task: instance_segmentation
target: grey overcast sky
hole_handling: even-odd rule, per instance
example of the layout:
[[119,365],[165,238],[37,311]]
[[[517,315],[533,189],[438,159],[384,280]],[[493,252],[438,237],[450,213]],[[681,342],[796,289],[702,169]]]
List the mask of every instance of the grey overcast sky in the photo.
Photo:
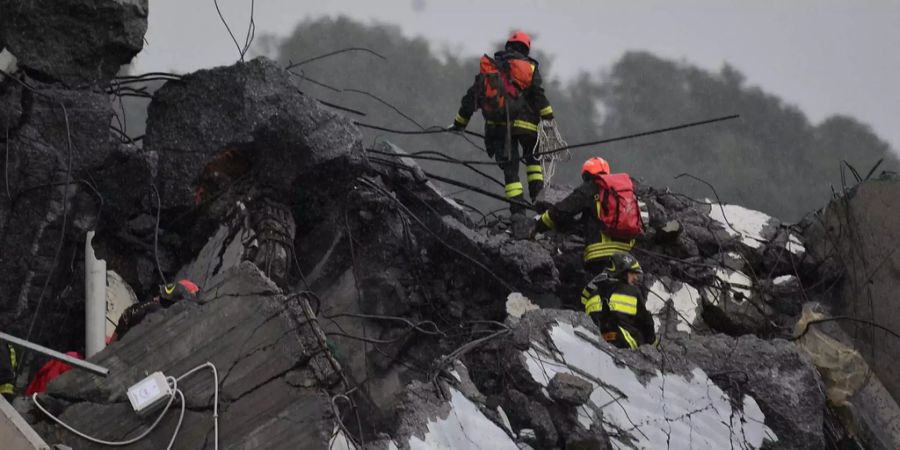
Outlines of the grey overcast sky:
[[[344,15],[366,23],[377,22],[397,24],[406,35],[427,37],[437,48],[444,47],[476,56],[490,50],[490,44],[502,40],[509,29],[520,28],[534,32],[533,46],[554,55],[552,78],[568,79],[580,70],[595,72],[607,68],[627,50],[647,50],[665,57],[683,60],[716,71],[726,61],[746,75],[748,83],[762,88],[801,108],[815,124],[831,114],[849,114],[867,123],[896,150],[900,150],[900,0],[490,0],[336,0],[312,2],[293,0],[256,0],[255,19],[257,34],[270,33],[285,36],[304,18]],[[148,44],[136,60],[136,72],[171,70],[182,72],[233,63],[238,52],[218,17],[212,0],[150,0]],[[219,0],[220,7],[241,41],[249,18],[250,0]]]

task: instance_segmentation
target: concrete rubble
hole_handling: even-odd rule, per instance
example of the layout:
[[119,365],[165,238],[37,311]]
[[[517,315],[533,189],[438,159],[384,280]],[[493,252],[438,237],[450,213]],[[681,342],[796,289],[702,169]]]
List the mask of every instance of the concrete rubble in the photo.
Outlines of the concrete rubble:
[[[0,79],[0,126],[8,153],[2,168],[9,195],[0,194],[0,293],[0,328],[58,349],[82,347],[84,233],[95,230],[94,248],[111,270],[114,297],[124,304],[152,297],[163,280],[191,279],[201,287],[200,297],[150,315],[123,338],[90,359],[112,371],[106,379],[73,369],[55,380],[39,400],[66,423],[86,433],[111,440],[130,438],[150,423],[133,412],[124,392],[153,371],[176,377],[208,361],[218,369],[219,440],[223,448],[352,449],[502,448],[517,449],[701,448],[819,449],[857,442],[872,448],[889,448],[898,440],[896,341],[858,325],[816,327],[864,357],[875,374],[836,402],[825,394],[834,384],[822,358],[793,329],[809,301],[898,330],[888,299],[893,288],[896,233],[896,179],[873,180],[845,193],[819,214],[795,226],[755,211],[638,184],[647,227],[634,252],[646,272],[642,283],[662,344],[624,352],[598,339],[598,329],[580,310],[582,241],[577,230],[544,233],[529,241],[511,239],[506,218],[479,222],[430,179],[407,152],[383,140],[369,153],[354,122],[304,94],[293,76],[266,58],[203,70],[167,82],[153,95],[143,144],[123,144],[109,129],[112,111],[106,89],[119,67],[140,50],[147,14],[147,1],[81,0],[44,14],[46,4],[0,1],[0,48],[17,57],[18,72]],[[209,370],[178,381],[186,407],[175,448],[213,448],[213,385]],[[55,424],[20,397],[18,407],[44,441],[79,448],[99,448]],[[171,410],[149,436],[126,448],[166,448],[179,418]],[[544,203],[562,199],[572,188],[552,185],[542,195]],[[60,34],[70,23],[89,37],[75,42]],[[45,361],[31,357],[25,375]]]

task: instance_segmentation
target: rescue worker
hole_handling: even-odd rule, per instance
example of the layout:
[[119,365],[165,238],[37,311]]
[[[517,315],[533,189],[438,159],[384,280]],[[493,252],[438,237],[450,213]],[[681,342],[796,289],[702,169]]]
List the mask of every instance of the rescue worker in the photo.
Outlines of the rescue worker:
[[577,221],[581,223],[583,236],[586,244],[583,254],[583,265],[590,277],[598,275],[609,265],[610,257],[616,253],[629,251],[633,248],[635,241],[619,241],[611,238],[603,232],[605,226],[596,213],[601,206],[600,190],[593,178],[610,173],[610,166],[605,159],[598,157],[589,158],[583,165],[582,172],[583,183],[564,199],[549,208],[535,220],[531,234],[568,226]]
[[646,309],[646,301],[641,291],[636,285],[642,270],[637,260],[629,252],[618,252],[611,257],[611,265],[587,283],[582,292],[581,300],[586,312],[599,327],[603,338],[617,347],[634,349],[643,344],[652,344],[656,342],[656,338],[652,316]]
[[[517,31],[510,36],[503,50],[495,53],[493,59],[483,55],[481,63],[481,70],[463,98],[451,130],[460,131],[465,129],[475,111],[481,108],[485,121],[485,146],[488,156],[496,159],[504,173],[506,198],[520,202],[524,197],[524,190],[519,175],[519,165],[520,155],[525,159],[529,194],[533,202],[544,186],[543,168],[533,154],[537,141],[537,134],[540,120],[554,120],[553,110],[544,93],[538,62],[529,56],[531,39],[525,32]],[[524,212],[523,206],[513,204],[509,210],[514,214]]]
[[16,372],[18,363],[15,349],[12,345],[5,342],[0,342],[0,393],[10,402],[13,400],[15,384]]
[[196,284],[189,280],[183,279],[177,282],[164,285],[160,285],[160,294],[149,301],[135,304],[126,309],[120,317],[114,333],[109,342],[114,342],[121,339],[128,331],[139,323],[149,314],[169,307],[177,302],[195,298],[200,289]]

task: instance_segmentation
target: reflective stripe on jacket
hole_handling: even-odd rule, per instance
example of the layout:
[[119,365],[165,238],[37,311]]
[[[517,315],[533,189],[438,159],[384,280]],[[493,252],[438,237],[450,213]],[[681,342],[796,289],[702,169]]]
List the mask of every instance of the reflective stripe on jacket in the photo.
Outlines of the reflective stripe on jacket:
[[[620,282],[599,287],[598,292],[591,292],[586,288],[582,290],[581,299],[586,311],[600,328],[605,339],[618,345],[626,345],[631,348],[635,348],[641,344],[648,344],[655,341],[655,326],[652,316],[646,308],[646,302],[642,292],[635,286]],[[604,302],[609,305],[609,311],[605,310]],[[608,301],[603,301],[604,296]]]
[[[545,94],[540,73],[539,64],[536,60],[516,54],[518,58],[525,58],[532,64],[533,72],[531,86],[521,92],[524,99],[524,105],[512,118],[512,132],[517,133],[537,133],[539,120],[553,118],[553,110]],[[481,108],[480,101],[483,97],[484,83],[482,75],[478,74],[466,93],[461,99],[460,106],[454,121],[458,125],[463,126],[467,125],[475,111]],[[482,110],[487,126],[507,126],[507,119],[504,111],[486,112]]]
[[567,226],[574,224],[579,214],[584,239],[587,244],[584,250],[583,259],[585,263],[601,258],[609,257],[618,252],[629,251],[634,247],[635,241],[620,241],[612,239],[603,233],[604,225],[596,212],[600,205],[597,185],[592,180],[588,180],[577,188],[565,198],[551,207],[541,215],[540,220],[537,225],[537,231],[541,232]]

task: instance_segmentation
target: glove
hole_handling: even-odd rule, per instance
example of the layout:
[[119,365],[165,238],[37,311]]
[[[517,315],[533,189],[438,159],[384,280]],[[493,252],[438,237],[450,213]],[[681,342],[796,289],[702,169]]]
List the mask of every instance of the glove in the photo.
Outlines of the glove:
[[551,122],[554,120],[554,116],[553,113],[543,116],[541,118],[542,121]]
[[607,271],[603,271],[588,282],[585,287],[592,296],[598,294],[600,286],[609,285],[609,283],[614,283],[615,281],[609,274]]

